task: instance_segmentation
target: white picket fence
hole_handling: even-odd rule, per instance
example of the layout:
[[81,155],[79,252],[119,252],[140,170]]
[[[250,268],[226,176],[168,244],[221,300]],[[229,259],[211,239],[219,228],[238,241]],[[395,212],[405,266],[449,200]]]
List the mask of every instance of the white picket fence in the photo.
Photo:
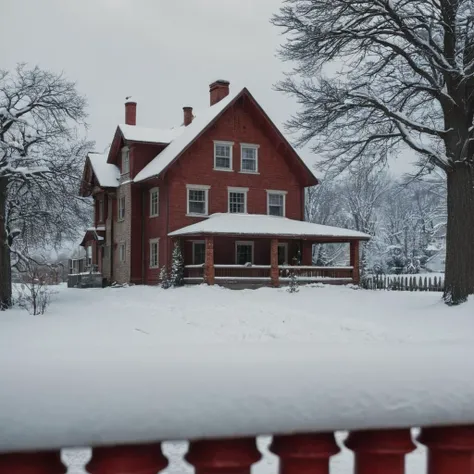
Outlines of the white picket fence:
[[416,275],[412,276],[388,275],[374,275],[364,278],[361,284],[364,288],[369,289],[391,290],[398,291],[443,291],[444,287],[444,280],[441,276],[437,277],[423,276]]

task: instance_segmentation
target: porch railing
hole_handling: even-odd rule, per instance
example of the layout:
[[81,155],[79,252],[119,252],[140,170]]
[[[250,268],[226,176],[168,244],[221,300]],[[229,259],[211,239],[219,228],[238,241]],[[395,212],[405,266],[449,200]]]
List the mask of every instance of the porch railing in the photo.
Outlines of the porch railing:
[[204,277],[204,264],[198,264],[194,265],[186,265],[184,268],[184,277],[185,281],[202,281]]
[[353,277],[353,266],[334,266],[330,267],[326,266],[290,266],[285,265],[279,266],[280,274],[280,281],[288,281],[291,274],[294,274],[298,280],[311,282],[312,281],[338,280],[342,283],[352,281]]
[[279,474],[309,473],[326,474],[332,472],[328,460],[341,450],[334,437],[334,431],[346,430],[350,432],[344,444],[356,454],[351,471],[360,474],[388,473],[401,474],[405,472],[405,456],[416,448],[410,427],[422,427],[418,441],[427,447],[427,474],[474,474],[474,378],[470,376],[473,368],[474,350],[471,345],[444,345],[441,351],[436,345],[374,346],[329,346],[297,344],[240,344],[167,346],[144,342],[137,351],[107,350],[94,360],[66,350],[58,359],[51,350],[36,354],[34,363],[18,351],[8,364],[0,365],[1,392],[0,397],[0,474],[61,474],[65,472],[60,459],[60,447],[93,446],[92,458],[86,468],[90,474],[154,474],[166,468],[167,460],[161,450],[161,442],[167,440],[191,440],[185,458],[198,473],[229,474],[250,474],[251,466],[261,458],[255,437],[261,433],[274,435],[270,450],[279,457]]
[[227,265],[217,264],[214,265],[215,271],[215,280],[222,280],[231,279],[236,280],[266,280],[270,281],[270,273],[271,265]]

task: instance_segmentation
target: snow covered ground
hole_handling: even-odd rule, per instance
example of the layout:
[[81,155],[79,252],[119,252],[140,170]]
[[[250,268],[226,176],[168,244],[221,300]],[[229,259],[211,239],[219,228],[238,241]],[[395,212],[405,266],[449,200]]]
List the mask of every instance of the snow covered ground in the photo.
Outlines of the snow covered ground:
[[[473,300],[458,308],[448,308],[440,302],[440,293],[384,292],[358,290],[348,287],[301,287],[299,293],[289,294],[283,289],[267,289],[234,291],[216,287],[200,286],[166,290],[156,287],[138,287],[79,290],[60,287],[46,315],[34,317],[19,309],[2,314],[0,318],[0,351],[7,351],[20,341],[30,348],[38,348],[52,340],[55,352],[83,351],[85,342],[95,345],[120,344],[129,351],[151,339],[156,343],[249,342],[293,341],[320,344],[394,344],[407,345],[427,343],[445,344],[474,343]],[[187,447],[185,443],[165,443],[164,449],[171,462],[166,474],[191,472],[181,459]],[[265,454],[263,460],[255,466],[254,472],[258,474],[276,473],[275,457],[266,451],[269,438],[261,437],[258,444]],[[70,473],[80,474],[89,454],[87,450],[65,450],[64,458],[70,467]],[[352,472],[352,454],[345,449],[331,461],[334,474],[348,474]],[[421,448],[407,457],[408,474],[423,472],[425,459]],[[338,433],[338,440],[344,439],[344,433]]]

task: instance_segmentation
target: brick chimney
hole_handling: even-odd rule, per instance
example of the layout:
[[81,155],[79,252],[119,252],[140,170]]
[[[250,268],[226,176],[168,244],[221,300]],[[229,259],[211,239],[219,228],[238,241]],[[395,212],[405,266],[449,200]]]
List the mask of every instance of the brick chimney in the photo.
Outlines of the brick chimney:
[[183,121],[185,127],[191,124],[193,120],[193,108],[188,106],[184,107],[183,106],[184,123]]
[[130,125],[136,125],[136,112],[137,104],[138,103],[129,101],[125,103],[125,124]]
[[210,104],[211,106],[217,103],[224,98],[229,95],[229,89],[230,83],[225,80],[218,80],[210,84]]

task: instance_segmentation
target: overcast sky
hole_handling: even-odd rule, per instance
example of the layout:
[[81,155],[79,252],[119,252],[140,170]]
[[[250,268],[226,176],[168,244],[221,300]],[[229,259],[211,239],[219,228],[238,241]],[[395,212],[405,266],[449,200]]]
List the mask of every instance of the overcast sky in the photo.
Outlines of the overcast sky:
[[[68,78],[76,81],[78,90],[89,99],[89,137],[97,142],[97,151],[101,151],[111,142],[116,125],[123,122],[125,97],[131,95],[137,103],[137,125],[165,128],[182,124],[182,106],[191,106],[198,110],[209,105],[208,85],[217,78],[229,80],[233,90],[246,86],[280,128],[297,107],[293,99],[272,90],[272,86],[290,66],[282,63],[275,53],[283,38],[278,30],[269,23],[269,19],[281,6],[282,0],[16,0],[0,0],[0,68],[12,69],[17,62],[26,62],[56,71],[64,71]],[[396,171],[407,169],[406,160],[401,159],[395,167]],[[301,154],[307,159],[315,159],[305,150]]]

